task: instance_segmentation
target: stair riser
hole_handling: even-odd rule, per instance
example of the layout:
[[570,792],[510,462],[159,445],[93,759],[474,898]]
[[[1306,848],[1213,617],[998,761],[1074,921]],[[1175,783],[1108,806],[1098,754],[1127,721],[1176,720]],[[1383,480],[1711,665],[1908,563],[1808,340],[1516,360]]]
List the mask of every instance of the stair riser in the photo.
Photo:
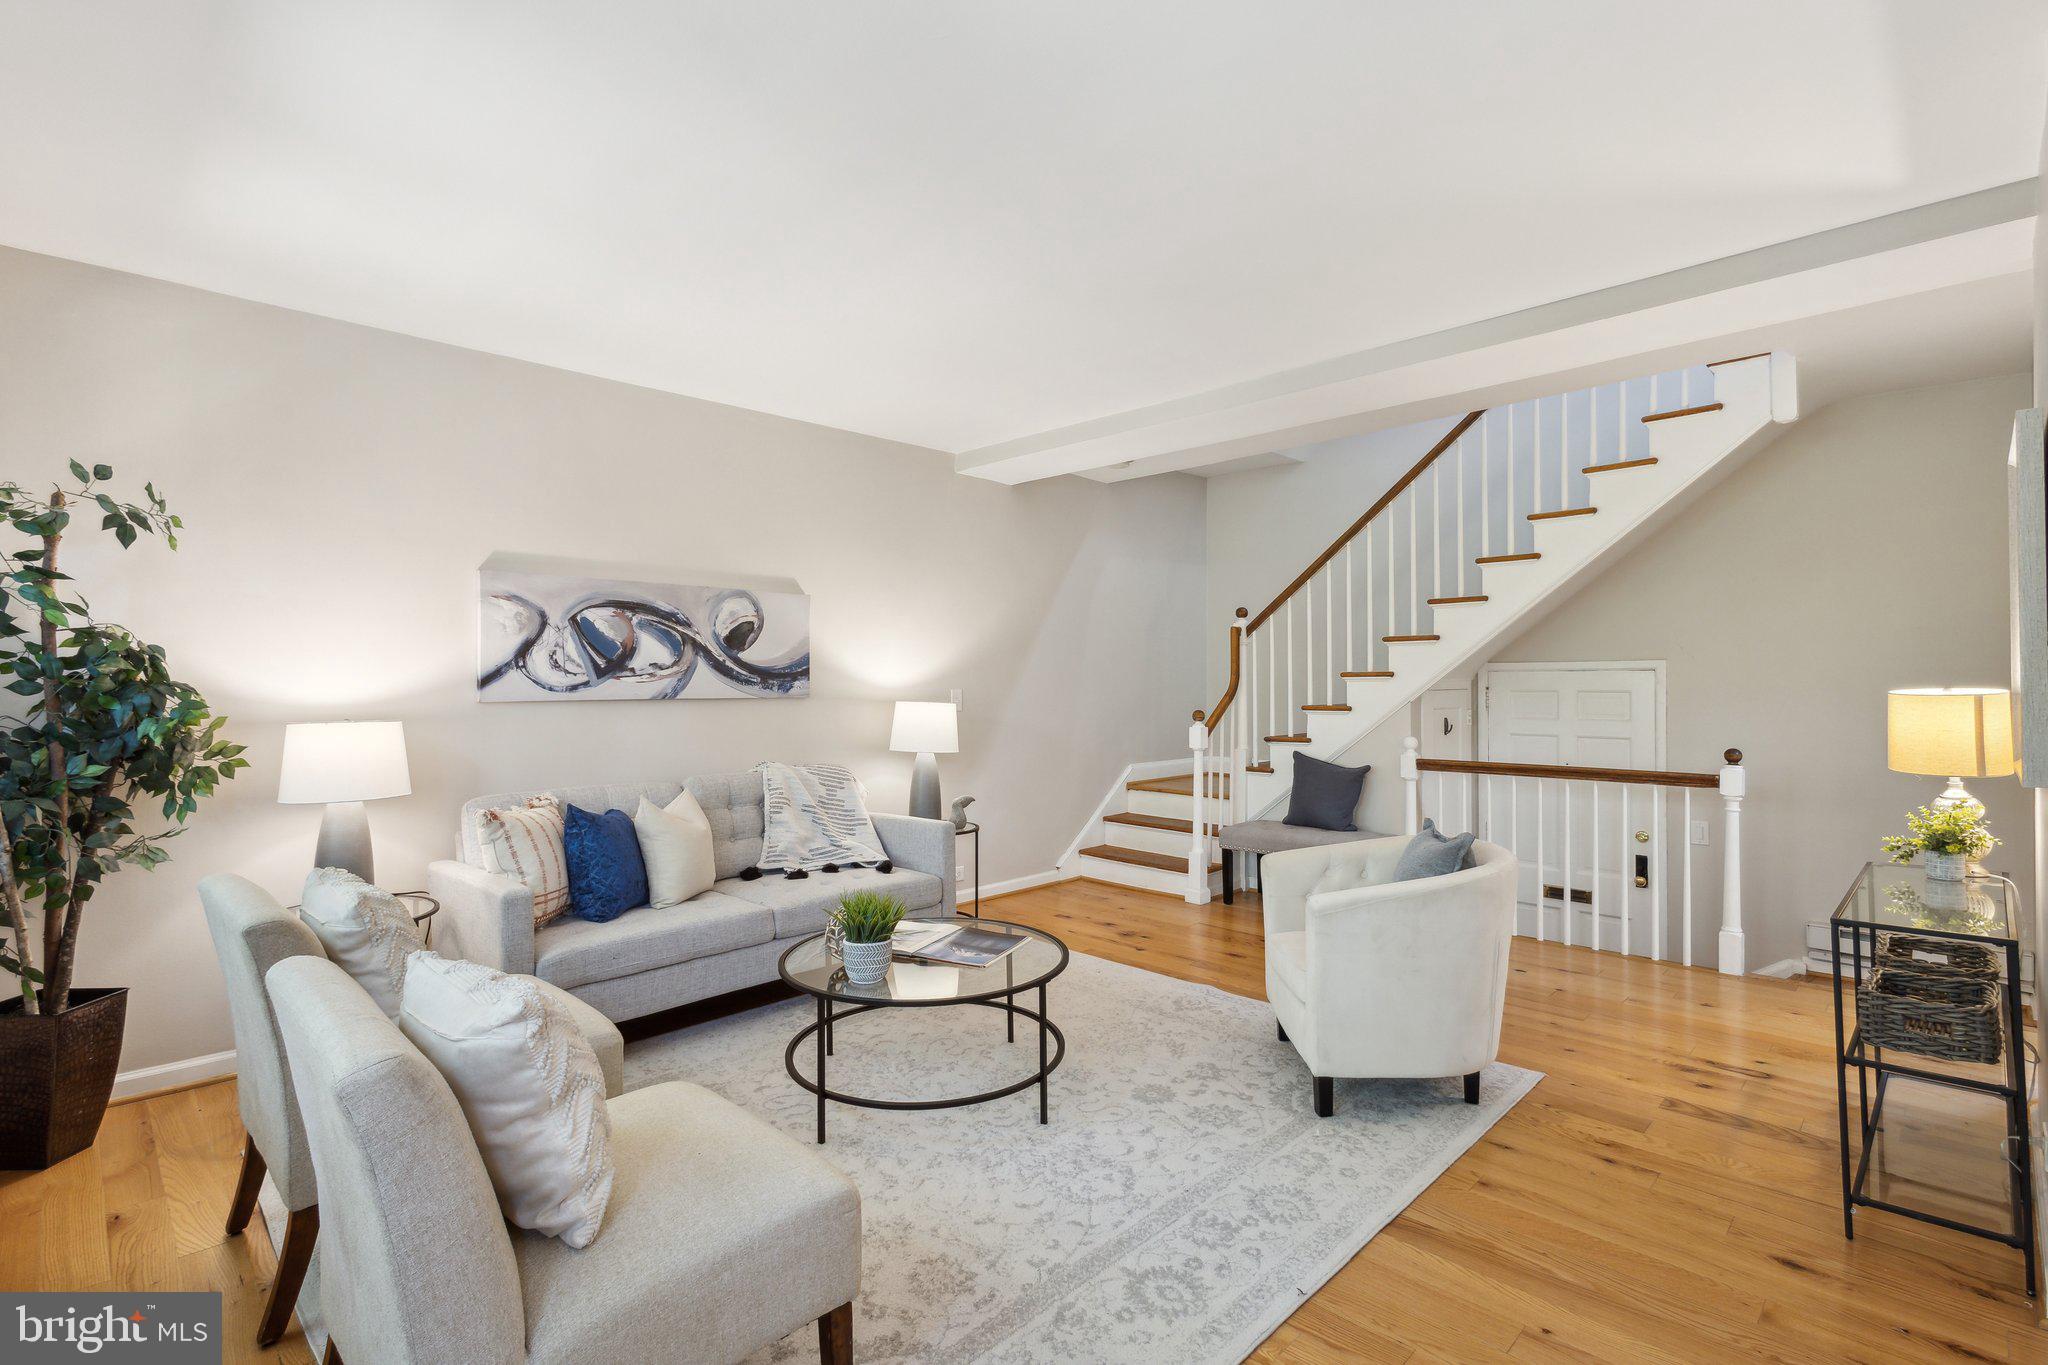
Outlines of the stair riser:
[[[1186,873],[1162,871],[1083,855],[1075,859],[1072,871],[1077,875],[1115,884],[1160,892],[1168,895],[1181,896],[1188,890]],[[1212,893],[1220,895],[1221,887],[1220,874],[1211,873],[1210,880]]]
[[1189,853],[1191,845],[1191,834],[1105,822],[1103,826],[1103,842],[1113,846],[1183,857]]
[[[1190,796],[1181,794],[1135,791],[1128,791],[1126,795],[1126,808],[1130,813],[1192,820],[1193,802]],[[1213,810],[1216,804],[1213,800],[1205,803]]]

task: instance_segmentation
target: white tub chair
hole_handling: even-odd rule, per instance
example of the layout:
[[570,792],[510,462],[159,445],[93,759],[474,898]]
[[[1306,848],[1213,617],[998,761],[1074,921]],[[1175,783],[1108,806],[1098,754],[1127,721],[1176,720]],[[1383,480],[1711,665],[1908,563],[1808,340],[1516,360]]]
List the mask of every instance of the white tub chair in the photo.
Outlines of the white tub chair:
[[1271,854],[1262,865],[1267,991],[1278,1020],[1280,1039],[1294,1044],[1312,1076],[1316,1114],[1333,1115],[1335,1078],[1463,1077],[1466,1102],[1478,1103],[1480,1070],[1497,1056],[1515,912],[1517,863],[1509,850],[1483,841],[1473,844],[1473,867],[1443,876],[1398,882],[1388,881],[1408,840],[1398,836]]

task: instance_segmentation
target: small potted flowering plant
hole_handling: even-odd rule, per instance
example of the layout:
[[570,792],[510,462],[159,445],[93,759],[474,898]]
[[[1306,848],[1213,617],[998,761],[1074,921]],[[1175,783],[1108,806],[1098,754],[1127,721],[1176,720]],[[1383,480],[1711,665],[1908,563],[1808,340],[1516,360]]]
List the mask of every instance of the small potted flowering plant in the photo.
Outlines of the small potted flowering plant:
[[886,978],[892,958],[894,931],[906,913],[902,904],[893,898],[870,890],[845,894],[831,917],[833,927],[838,931],[841,959],[848,981],[869,986]]
[[1964,878],[1968,861],[1980,858],[2000,842],[1988,831],[1981,806],[1960,804],[1924,806],[1906,815],[1908,834],[1885,837],[1882,844],[1894,863],[1910,863],[1918,854],[1930,880],[1958,881]]

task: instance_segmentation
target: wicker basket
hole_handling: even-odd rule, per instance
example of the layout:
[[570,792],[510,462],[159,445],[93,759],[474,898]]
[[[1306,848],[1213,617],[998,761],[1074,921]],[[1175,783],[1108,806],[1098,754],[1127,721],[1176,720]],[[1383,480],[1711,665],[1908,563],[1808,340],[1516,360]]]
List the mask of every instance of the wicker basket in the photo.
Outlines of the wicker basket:
[[1974,1004],[1980,999],[1983,986],[1995,987],[2000,977],[1999,954],[1978,944],[1881,931],[1872,966],[1892,973],[1895,986],[1922,997],[1954,1004]]
[[1944,1060],[1986,1064],[1998,1062],[2002,1054],[2002,1031],[1999,1018],[1999,989],[1996,981],[1975,983],[1968,999],[1955,1000],[1954,978],[1944,978],[1937,995],[1922,994],[1927,972],[1885,961],[1855,994],[1858,1025],[1866,1048],[1886,1048]]

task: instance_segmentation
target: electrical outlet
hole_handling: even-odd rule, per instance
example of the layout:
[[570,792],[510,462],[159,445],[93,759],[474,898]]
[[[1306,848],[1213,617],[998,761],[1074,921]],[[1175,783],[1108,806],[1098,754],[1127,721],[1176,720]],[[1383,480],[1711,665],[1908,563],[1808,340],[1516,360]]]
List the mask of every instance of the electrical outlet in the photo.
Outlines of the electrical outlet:
[[1690,830],[1690,841],[1693,846],[1705,846],[1709,844],[1709,827],[1707,821],[1691,821]]
[[956,882],[963,881],[966,877],[967,869],[965,864],[956,864]]

